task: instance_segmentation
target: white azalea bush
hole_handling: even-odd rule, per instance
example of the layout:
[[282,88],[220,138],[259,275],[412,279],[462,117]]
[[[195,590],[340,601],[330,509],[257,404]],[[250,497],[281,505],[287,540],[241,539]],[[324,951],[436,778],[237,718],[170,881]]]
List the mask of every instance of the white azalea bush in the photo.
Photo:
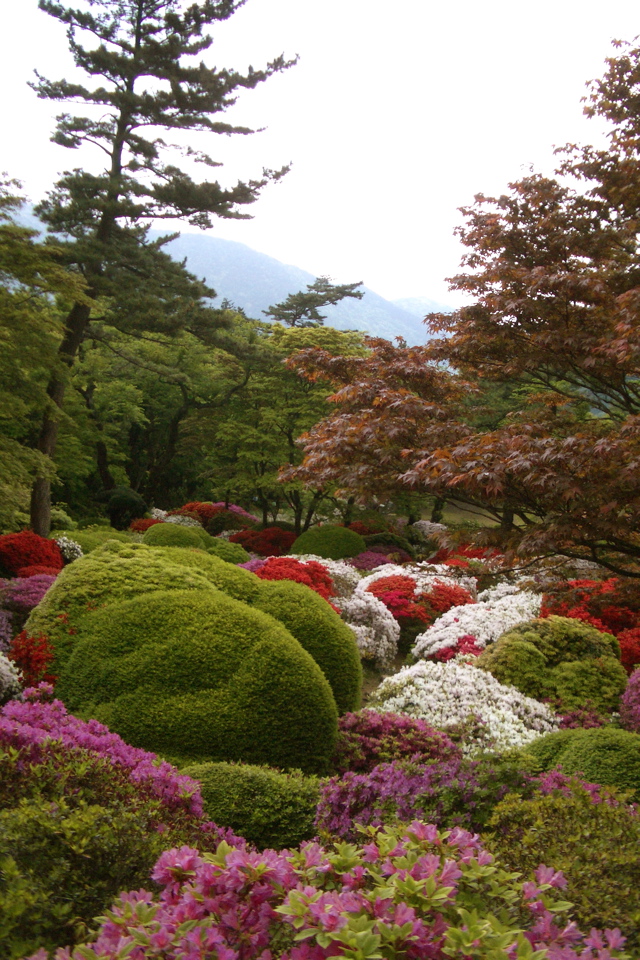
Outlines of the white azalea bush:
[[20,697],[22,692],[22,678],[21,673],[14,663],[1,653],[0,656],[0,706],[12,699]]
[[70,562],[83,556],[83,550],[80,544],[74,540],[65,536],[60,536],[54,538],[65,561]]
[[290,554],[291,557],[302,562],[314,561],[322,565],[328,572],[332,580],[336,598],[347,598],[352,596],[361,579],[359,571],[344,561],[332,560],[309,554]]
[[476,603],[452,608],[438,618],[434,624],[417,636],[412,652],[414,659],[427,658],[446,648],[454,647],[463,636],[473,636],[477,642],[477,646],[482,648],[498,639],[506,631],[521,623],[534,619],[539,616],[541,604],[541,595],[526,591],[504,594],[502,584],[494,591],[485,591],[480,595],[486,598]]
[[477,740],[469,739],[464,750],[470,754],[485,749],[506,750],[523,747],[540,736],[558,729],[557,718],[549,707],[522,694],[514,687],[503,685],[488,673],[463,662],[451,661],[447,663],[421,662],[405,668],[384,680],[369,700],[368,706],[379,711],[406,714],[422,720],[435,727],[444,730],[449,727],[479,719],[485,726]]
[[342,617],[354,633],[360,654],[363,659],[373,661],[378,668],[385,668],[390,664],[397,654],[400,626],[383,602],[371,593],[353,595],[349,598],[336,598],[333,602],[340,609]]
[[201,528],[202,526],[199,520],[191,517],[180,515],[167,515],[162,522],[175,524],[187,527],[192,527]]
[[477,582],[475,577],[462,575],[458,576],[452,575],[452,568],[445,565],[433,565],[428,563],[400,565],[390,563],[380,567],[360,580],[355,589],[356,594],[364,594],[373,583],[380,579],[392,576],[398,576],[411,577],[415,583],[415,593],[428,592],[437,583],[460,586],[467,590],[475,598],[477,590]]

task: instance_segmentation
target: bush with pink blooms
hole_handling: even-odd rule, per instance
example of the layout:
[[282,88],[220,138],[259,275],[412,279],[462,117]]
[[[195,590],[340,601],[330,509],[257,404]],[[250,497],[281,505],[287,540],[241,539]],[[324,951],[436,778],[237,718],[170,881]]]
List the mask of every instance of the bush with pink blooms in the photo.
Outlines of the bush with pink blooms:
[[625,729],[636,733],[640,733],[640,668],[637,668],[631,675],[620,703],[620,720],[621,724]]
[[[338,844],[325,849],[315,843],[304,843],[298,852],[257,852],[220,845],[215,855],[203,855],[189,847],[169,850],[158,859],[152,878],[163,887],[159,895],[143,890],[123,895],[103,919],[95,940],[57,954],[58,960],[147,960],[177,960],[213,958],[220,960],[325,960],[331,956],[360,960],[444,960],[449,957],[545,960],[610,960],[626,957],[623,937],[615,930],[583,934],[567,919],[568,904],[555,899],[566,883],[562,874],[544,866],[537,868],[534,879],[526,882],[500,865],[473,834],[458,828],[442,834],[435,827],[417,821],[395,829],[371,830],[358,845]],[[47,960],[43,949],[31,960]]]
[[129,746],[96,721],[85,722],[70,715],[59,701],[50,701],[51,688],[44,684],[26,691],[26,702],[11,701],[0,710],[0,917],[0,956],[13,960],[42,945],[49,949],[83,939],[94,916],[103,911],[120,891],[146,883],[153,863],[167,846],[184,843],[197,844],[202,850],[214,849],[221,838],[236,842],[237,838],[204,819],[198,784],[155,756]]

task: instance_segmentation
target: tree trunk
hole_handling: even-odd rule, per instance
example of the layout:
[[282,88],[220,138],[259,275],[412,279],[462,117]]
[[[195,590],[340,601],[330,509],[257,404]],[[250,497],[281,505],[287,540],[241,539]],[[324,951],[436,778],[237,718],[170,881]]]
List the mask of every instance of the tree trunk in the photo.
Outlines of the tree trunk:
[[[66,378],[62,374],[54,373],[49,382],[47,393],[51,402],[44,414],[37,446],[38,450],[53,461],[57,444],[59,419],[57,413],[62,407],[66,385]],[[75,303],[67,318],[64,336],[58,351],[58,357],[66,367],[70,368],[74,361],[90,320],[90,308],[87,304]],[[30,524],[32,531],[46,538],[50,533],[51,516],[51,483],[48,477],[38,477],[34,482],[31,495]]]
[[446,502],[446,499],[440,497],[436,497],[432,507],[431,517],[430,519],[432,523],[441,523]]

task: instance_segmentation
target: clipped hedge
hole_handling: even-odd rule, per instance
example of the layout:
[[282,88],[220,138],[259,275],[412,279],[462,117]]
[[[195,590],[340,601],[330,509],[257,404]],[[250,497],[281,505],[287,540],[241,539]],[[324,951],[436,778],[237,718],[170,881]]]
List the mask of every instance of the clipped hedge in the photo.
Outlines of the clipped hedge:
[[196,527],[183,526],[175,523],[160,523],[150,527],[143,533],[142,542],[148,546],[157,547],[171,547],[169,546],[203,549],[208,545],[205,541],[205,537],[209,538],[203,529]]
[[290,552],[298,555],[310,554],[329,559],[338,560],[356,556],[367,549],[365,539],[354,531],[347,528],[335,525],[324,525],[310,528],[296,539],[291,547]]
[[117,541],[128,544],[133,542],[129,533],[124,531],[120,531],[108,526],[97,526],[84,529],[78,529],[61,531],[57,536],[65,536],[79,543],[85,555],[99,548],[105,543],[110,540]]
[[611,727],[599,727],[586,729],[568,729],[548,734],[527,745],[527,752],[535,757],[545,771],[560,765],[566,774],[578,773],[591,782],[633,791],[640,800],[640,735]]
[[337,737],[337,712],[331,689],[318,665],[281,624],[273,618],[210,587],[205,590],[164,590],[116,603],[90,614],[86,629],[61,672],[56,691],[71,711],[100,720],[133,745],[183,760],[235,760],[318,773],[326,768]]
[[307,586],[289,581],[276,581],[258,580],[260,587],[257,597],[251,601],[253,606],[279,620],[308,652],[319,665],[330,684],[340,715],[359,708],[361,700],[362,682],[362,667],[359,653],[353,632],[327,602]]
[[220,826],[230,827],[238,834],[262,849],[267,848],[279,849],[296,846],[315,835],[314,821],[319,794],[318,780],[314,777],[306,777],[298,771],[284,773],[264,766],[224,763],[206,763],[187,767],[182,772],[200,782],[206,815]]
[[565,711],[575,709],[590,701],[595,708],[606,712],[616,710],[627,681],[626,673],[620,662],[620,650],[618,642],[612,635],[602,632],[584,622],[563,617],[551,616],[519,625],[506,632],[477,659],[475,665],[489,672],[502,683],[514,686],[527,696],[537,699],[559,698]]
[[240,564],[250,560],[250,554],[239,544],[231,543],[223,538],[212,537],[206,548],[207,553],[217,556],[226,562],[232,564]]
[[[172,564],[161,552],[141,544],[126,544],[112,541],[64,568],[41,602],[31,613],[25,625],[26,632],[33,636],[46,635],[54,645],[56,656],[52,669],[55,674],[62,668],[75,644],[84,635],[85,623],[92,611],[111,603],[127,600],[150,591],[178,589],[210,589],[210,580],[195,570],[189,570],[184,565]],[[210,558],[215,563],[223,562]]]
[[520,872],[530,881],[540,863],[562,872],[568,882],[563,894],[573,905],[572,913],[581,929],[587,930],[593,927],[619,928],[630,939],[626,948],[640,946],[639,930],[640,912],[640,818],[624,803],[595,802],[586,790],[575,786],[570,796],[555,794],[525,800],[518,796],[508,797],[496,806],[488,825],[487,846],[510,868]]
[[254,574],[247,570],[229,563],[214,554],[198,550],[175,547],[169,547],[156,550],[158,554],[172,565],[176,564],[184,567],[205,577],[210,584],[236,599],[251,603],[257,598],[260,591],[260,580]]

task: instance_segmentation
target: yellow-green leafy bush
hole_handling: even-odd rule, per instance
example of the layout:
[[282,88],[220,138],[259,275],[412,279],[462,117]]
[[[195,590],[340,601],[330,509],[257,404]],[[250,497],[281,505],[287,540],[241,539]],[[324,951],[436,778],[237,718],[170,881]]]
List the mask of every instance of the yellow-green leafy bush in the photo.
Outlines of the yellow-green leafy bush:
[[281,849],[296,846],[316,835],[314,821],[319,792],[318,781],[299,772],[284,773],[264,766],[223,763],[206,763],[186,767],[181,772],[200,782],[206,815],[220,826],[230,827],[238,834],[261,848]]
[[124,543],[132,543],[132,536],[127,532],[115,530],[114,528],[107,526],[95,526],[83,529],[70,529],[55,534],[58,536],[66,536],[80,544],[85,555],[97,549],[110,539]]
[[588,791],[576,785],[569,796],[557,793],[525,800],[518,796],[510,796],[497,805],[488,826],[487,845],[507,867],[521,872],[526,879],[533,879],[533,874],[540,863],[563,872],[567,882],[564,894],[574,905],[572,913],[581,929],[619,927],[630,940],[626,948],[640,946],[638,935],[640,919],[640,818],[624,802],[595,802]]
[[165,590],[136,597],[93,612],[60,675],[56,691],[70,711],[99,719],[132,745],[184,760],[236,760],[315,772],[326,768],[337,736],[337,710],[329,684],[315,661],[277,620],[211,587],[201,590]]
[[512,628],[484,651],[474,665],[488,671],[502,683],[514,686],[526,695],[535,699],[558,698],[565,710],[575,709],[590,701],[596,709],[603,711],[616,710],[627,681],[626,673],[620,662],[620,651],[617,639],[581,621],[555,616],[533,620]]
[[535,757],[545,771],[560,765],[565,773],[582,775],[587,781],[608,786],[634,791],[636,798],[640,798],[640,735],[611,727],[564,730],[548,734],[527,745],[527,752]]
[[204,549],[206,545],[205,540],[208,536],[202,528],[169,523],[159,523],[150,527],[144,532],[142,540],[147,546],[164,547],[174,546],[179,547],[188,547]]
[[236,564],[244,563],[250,559],[249,553],[239,544],[231,543],[223,538],[215,537],[211,537],[206,548],[207,552],[216,556],[229,563]]

